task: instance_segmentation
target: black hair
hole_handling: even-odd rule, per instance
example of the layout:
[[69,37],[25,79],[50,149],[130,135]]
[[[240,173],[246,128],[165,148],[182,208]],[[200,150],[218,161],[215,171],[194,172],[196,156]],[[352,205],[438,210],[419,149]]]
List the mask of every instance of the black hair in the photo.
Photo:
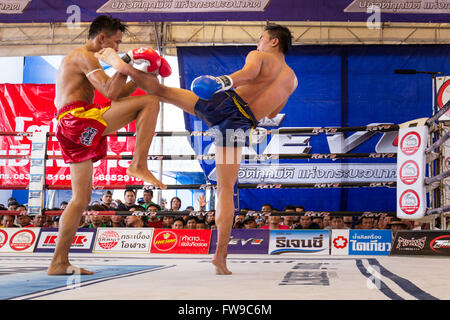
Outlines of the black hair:
[[122,20],[109,16],[101,15],[94,19],[91,24],[89,28],[88,39],[92,39],[102,32],[105,32],[108,36],[118,31],[124,32],[127,30],[127,26],[120,21]]
[[274,24],[270,24],[265,27],[265,31],[267,31],[270,35],[271,39],[277,38],[279,41],[279,47],[282,53],[285,55],[292,46],[292,35],[289,29],[286,27],[280,25]]

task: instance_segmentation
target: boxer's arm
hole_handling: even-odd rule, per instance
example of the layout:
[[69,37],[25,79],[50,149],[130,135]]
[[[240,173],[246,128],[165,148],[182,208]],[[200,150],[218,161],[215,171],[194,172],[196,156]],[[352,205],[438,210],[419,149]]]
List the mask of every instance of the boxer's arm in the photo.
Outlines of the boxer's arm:
[[89,81],[97,91],[98,91],[106,98],[111,100],[115,100],[121,96],[123,90],[127,80],[127,76],[118,72],[111,77],[110,77],[105,73],[98,60],[93,54],[87,53],[84,57],[83,62],[80,67],[87,77]]
[[235,72],[230,75],[233,81],[233,86],[236,87],[244,85],[248,83],[254,79],[259,75],[263,61],[263,53],[254,50],[247,55],[244,67],[240,70]]
[[118,98],[122,98],[127,97],[134,93],[137,89],[138,88],[135,82],[134,81],[130,81],[126,83],[126,84],[123,88]]

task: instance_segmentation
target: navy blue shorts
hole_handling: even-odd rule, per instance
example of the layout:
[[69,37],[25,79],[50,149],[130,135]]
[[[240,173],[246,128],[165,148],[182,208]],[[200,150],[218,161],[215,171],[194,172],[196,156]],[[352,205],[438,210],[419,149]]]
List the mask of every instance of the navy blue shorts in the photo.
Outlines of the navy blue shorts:
[[234,147],[251,145],[251,138],[252,130],[256,127],[258,123],[246,102],[241,99],[233,90],[215,93],[211,100],[205,100],[199,99],[195,106],[194,112],[197,117],[203,121],[208,126],[214,137],[214,142],[216,146],[232,146]]

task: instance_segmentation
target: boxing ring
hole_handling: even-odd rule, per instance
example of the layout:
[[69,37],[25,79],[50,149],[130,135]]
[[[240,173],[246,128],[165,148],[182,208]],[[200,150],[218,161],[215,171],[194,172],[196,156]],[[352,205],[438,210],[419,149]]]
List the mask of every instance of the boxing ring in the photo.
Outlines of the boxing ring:
[[[328,254],[305,255],[293,253],[279,255],[229,254],[228,265],[233,272],[233,276],[216,276],[210,263],[212,254],[161,254],[157,253],[141,254],[94,254],[70,253],[72,264],[95,271],[93,275],[86,276],[74,275],[50,277],[45,274],[52,257],[51,253],[0,253],[0,300],[84,300],[114,299],[127,300],[185,300],[187,296],[192,300],[415,300],[435,300],[450,299],[448,271],[450,260],[439,256],[428,257],[394,256],[335,256]],[[46,140],[54,134],[46,132],[27,133],[23,132],[1,132],[0,136],[17,135],[31,137],[33,141],[31,155],[2,155],[1,159],[30,159],[30,186],[4,186],[0,188],[29,189],[29,214],[60,215],[61,211],[50,210],[43,207],[46,190],[71,189],[66,186],[50,186],[46,184],[45,165],[47,159],[60,159],[60,156],[47,155],[45,150]],[[450,137],[435,120],[450,109],[450,101],[436,114],[424,122],[429,129],[429,139],[425,153],[430,175],[423,180],[429,197],[429,204],[421,220],[430,223],[441,218],[443,231],[447,228],[446,221],[450,206],[442,206],[439,191],[443,179],[450,176],[450,171],[442,171],[434,164],[443,162],[441,154],[436,150]],[[255,188],[279,190],[287,188],[376,188],[380,187],[397,188],[397,181],[384,182],[288,184],[238,184],[238,188]],[[382,154],[377,153],[349,154],[284,154],[244,155],[242,160],[307,159],[376,158],[397,158],[396,153]],[[400,130],[398,125],[387,124],[368,127],[284,129],[265,131],[264,134],[290,134],[310,132],[321,133],[359,131],[385,132]],[[278,211],[267,212],[249,211],[247,215],[260,216],[279,215],[341,216],[345,215],[360,216],[396,215],[396,212],[356,212],[308,211],[301,213]],[[173,212],[85,211],[85,215],[197,215],[213,214],[214,210],[209,211]],[[212,155],[177,156],[165,155],[150,155],[149,160],[189,160],[214,159]],[[190,189],[215,190],[214,184],[168,185],[166,189]],[[157,132],[156,136],[206,136],[211,132]],[[155,188],[142,185],[128,185],[124,187],[95,186],[94,189]],[[106,159],[127,160],[132,156],[107,156]],[[0,215],[21,215],[16,211],[0,211]],[[418,121],[412,121],[407,125],[415,127]],[[116,135],[134,136],[133,132]]]

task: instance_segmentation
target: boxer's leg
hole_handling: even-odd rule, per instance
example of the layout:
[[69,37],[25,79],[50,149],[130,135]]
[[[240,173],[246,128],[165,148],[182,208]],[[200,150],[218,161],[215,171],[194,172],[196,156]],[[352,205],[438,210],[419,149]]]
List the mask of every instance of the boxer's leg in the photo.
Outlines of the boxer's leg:
[[83,162],[70,164],[72,191],[72,197],[62,214],[59,224],[59,230],[56,247],[52,261],[47,271],[48,275],[62,275],[75,273],[78,274],[92,274],[92,272],[84,269],[71,266],[68,256],[71,245],[78,228],[82,214],[87,208],[91,199],[92,185],[93,164],[91,159]]
[[108,125],[103,134],[106,135],[116,131],[133,121],[136,120],[136,142],[135,149],[131,163],[127,170],[127,174],[140,179],[159,188],[166,188],[166,186],[154,176],[148,168],[148,153],[155,131],[158,115],[160,109],[158,97],[147,95],[145,96],[140,96],[123,98],[112,102],[111,108],[104,113],[103,117]]
[[233,199],[234,191],[234,185],[237,180],[241,159],[242,147],[222,147],[216,146],[216,162],[217,184],[217,190],[218,204],[215,219],[218,235],[217,247],[212,262],[216,267],[216,274],[231,274],[231,272],[226,265],[227,249],[231,233],[235,208]]

